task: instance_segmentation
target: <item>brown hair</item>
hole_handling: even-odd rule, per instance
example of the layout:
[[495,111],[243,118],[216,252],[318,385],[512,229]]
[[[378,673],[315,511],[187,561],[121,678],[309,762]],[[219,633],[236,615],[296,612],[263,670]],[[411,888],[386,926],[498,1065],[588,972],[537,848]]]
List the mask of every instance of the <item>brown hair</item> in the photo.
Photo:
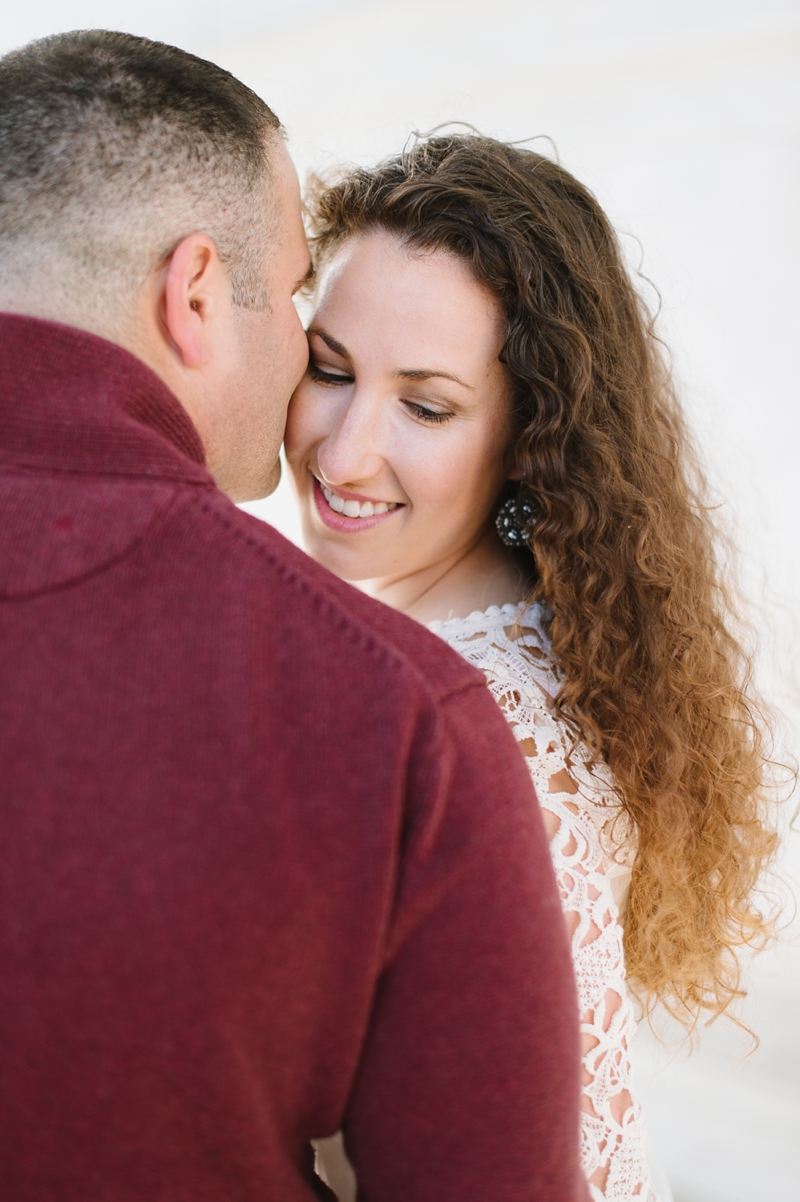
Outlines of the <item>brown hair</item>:
[[763,945],[772,925],[752,900],[760,874],[775,852],[777,837],[768,819],[768,722],[751,693],[751,660],[733,632],[733,596],[718,563],[705,488],[650,315],[627,275],[614,231],[592,194],[557,163],[536,153],[476,135],[433,136],[371,170],[351,169],[327,185],[318,180],[308,203],[316,265],[343,241],[373,228],[385,229],[419,251],[444,250],[465,261],[503,305],[508,329],[501,357],[514,384],[516,434],[511,450],[536,512],[529,543],[538,572],[533,597],[550,607],[552,647],[566,675],[555,705],[574,730],[613,771],[621,804],[636,829],[636,848],[625,925],[627,972],[648,1010],[659,999],[689,1027],[703,1010],[720,1014],[741,991],[736,947]]

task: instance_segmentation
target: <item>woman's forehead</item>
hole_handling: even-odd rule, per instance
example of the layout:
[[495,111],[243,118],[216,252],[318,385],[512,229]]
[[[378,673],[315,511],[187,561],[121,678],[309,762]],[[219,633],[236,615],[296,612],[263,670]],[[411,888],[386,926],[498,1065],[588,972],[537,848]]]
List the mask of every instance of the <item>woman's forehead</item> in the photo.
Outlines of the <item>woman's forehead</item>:
[[[381,341],[449,344],[460,354],[497,355],[503,330],[501,307],[489,290],[475,280],[466,263],[446,251],[419,251],[384,231],[374,231],[347,241],[330,259],[319,279],[315,322],[340,324],[351,336],[380,334]],[[339,341],[347,341],[335,330],[329,330]]]

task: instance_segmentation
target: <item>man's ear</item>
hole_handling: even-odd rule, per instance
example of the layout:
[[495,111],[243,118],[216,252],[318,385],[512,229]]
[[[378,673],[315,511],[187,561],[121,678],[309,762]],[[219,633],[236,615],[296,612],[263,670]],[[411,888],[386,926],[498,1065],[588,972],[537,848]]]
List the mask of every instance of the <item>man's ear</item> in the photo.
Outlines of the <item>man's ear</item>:
[[196,233],[186,237],[176,247],[162,269],[158,299],[160,323],[175,352],[187,368],[201,368],[210,360],[217,321],[224,307],[225,294],[229,287],[226,273],[221,263],[215,243],[206,234]]

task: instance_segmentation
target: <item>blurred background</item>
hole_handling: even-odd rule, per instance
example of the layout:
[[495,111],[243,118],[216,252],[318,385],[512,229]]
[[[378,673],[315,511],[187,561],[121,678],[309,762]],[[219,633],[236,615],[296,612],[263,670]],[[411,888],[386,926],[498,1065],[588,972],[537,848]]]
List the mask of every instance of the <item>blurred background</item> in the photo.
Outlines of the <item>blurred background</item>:
[[[782,748],[797,751],[800,722],[800,102],[800,1],[784,0],[447,0],[28,0],[0,17],[0,52],[47,33],[77,28],[114,28],[172,42],[228,67],[264,97],[285,124],[300,174],[345,160],[368,163],[402,148],[411,131],[460,120],[506,140],[539,138],[535,148],[555,155],[595,192],[622,236],[629,262],[651,282],[641,284],[652,305],[661,297],[660,323],[726,522],[734,533],[761,646],[761,686],[783,710]],[[749,995],[740,1013],[761,1037],[761,1047],[744,1060],[750,1041],[724,1020],[702,1031],[697,1052],[662,1047],[644,1030],[637,1037],[638,1065],[649,1129],[680,1202],[800,1202],[800,938],[790,913],[780,945],[748,968]],[[297,539],[291,492],[286,482],[254,511]],[[783,859],[784,895],[800,877],[800,838],[787,834]]]

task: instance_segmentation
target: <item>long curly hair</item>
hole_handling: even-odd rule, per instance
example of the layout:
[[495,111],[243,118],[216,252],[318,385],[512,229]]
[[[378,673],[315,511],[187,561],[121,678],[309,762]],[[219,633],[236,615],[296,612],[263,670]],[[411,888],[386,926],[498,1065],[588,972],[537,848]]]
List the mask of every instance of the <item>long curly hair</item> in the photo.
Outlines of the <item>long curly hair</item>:
[[312,185],[307,203],[313,257],[317,269],[344,240],[376,228],[391,232],[414,250],[447,252],[464,261],[500,302],[508,325],[501,358],[513,383],[515,432],[508,455],[521,473],[536,516],[529,543],[536,567],[533,600],[544,601],[552,614],[550,637],[565,678],[554,704],[575,733],[613,772],[620,802],[635,831],[635,856],[624,920],[627,973],[647,1012],[659,1000],[690,1029],[703,1012],[722,1013],[742,991],[736,948],[761,946],[771,935],[771,919],[754,901],[761,873],[775,853],[777,837],[770,818],[769,719],[752,693],[752,661],[735,632],[736,601],[717,555],[717,538],[703,478],[649,311],[626,272],[616,235],[593,195],[559,164],[540,154],[473,134],[431,136],[371,170],[354,168]]

